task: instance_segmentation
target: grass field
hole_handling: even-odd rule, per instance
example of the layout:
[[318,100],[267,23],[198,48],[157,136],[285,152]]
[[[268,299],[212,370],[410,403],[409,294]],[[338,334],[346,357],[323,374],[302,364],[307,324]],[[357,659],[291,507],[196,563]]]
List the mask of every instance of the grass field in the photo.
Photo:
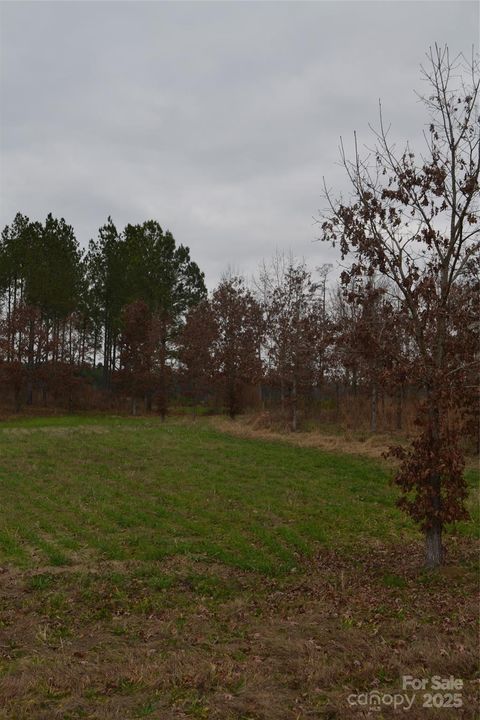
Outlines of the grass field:
[[351,692],[383,688],[386,693],[401,689],[401,676],[455,675],[466,681],[460,710],[429,710],[414,705],[407,717],[473,717],[476,698],[476,539],[478,531],[477,474],[470,470],[472,520],[450,529],[447,542],[449,564],[437,574],[421,571],[421,540],[414,526],[395,508],[395,492],[387,481],[391,470],[383,463],[360,455],[331,453],[281,442],[243,438],[220,432],[206,419],[197,422],[76,416],[12,421],[0,426],[0,485],[2,516],[0,528],[1,598],[1,718],[159,718],[217,718],[252,720],[363,717],[346,699]]

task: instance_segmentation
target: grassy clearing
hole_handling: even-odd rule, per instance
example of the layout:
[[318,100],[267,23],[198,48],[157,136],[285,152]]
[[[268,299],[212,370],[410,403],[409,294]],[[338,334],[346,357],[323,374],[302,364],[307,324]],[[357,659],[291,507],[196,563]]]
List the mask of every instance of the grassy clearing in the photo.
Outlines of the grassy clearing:
[[[449,564],[441,573],[426,575],[421,571],[421,546],[416,530],[394,506],[395,492],[388,484],[388,468],[374,459],[222,433],[208,421],[163,423],[153,419],[81,417],[28,419],[3,424],[0,433],[0,486],[3,513],[0,530],[1,595],[0,602],[0,694],[4,718],[159,718],[223,718],[241,720],[359,717],[346,705],[347,689],[399,688],[400,675],[455,674],[466,679],[466,713],[474,704],[476,663],[475,634],[475,521],[452,527],[448,540]],[[429,717],[447,717],[445,709],[431,711]],[[472,514],[479,513],[472,491]],[[477,477],[469,471],[472,488]]]
[[[38,563],[58,565],[68,564],[82,557],[93,559],[153,561],[172,555],[188,555],[217,561],[245,569],[274,573],[289,571],[295,564],[298,551],[304,556],[314,554],[318,543],[338,548],[414,537],[415,532],[410,523],[394,508],[394,496],[385,467],[366,458],[322,452],[280,443],[243,439],[222,434],[204,424],[168,424],[142,420],[74,417],[66,419],[28,420],[0,431],[0,476],[4,514],[0,534],[0,560],[28,567]],[[462,524],[455,531],[466,535],[473,533],[474,524]]]

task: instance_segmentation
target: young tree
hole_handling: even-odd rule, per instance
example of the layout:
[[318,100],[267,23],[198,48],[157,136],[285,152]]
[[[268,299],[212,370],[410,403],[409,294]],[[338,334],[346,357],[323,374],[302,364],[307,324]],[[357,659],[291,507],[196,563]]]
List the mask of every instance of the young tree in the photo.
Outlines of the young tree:
[[210,302],[205,298],[191,309],[187,315],[184,327],[179,337],[178,344],[178,358],[181,364],[181,376],[183,380],[186,395],[191,398],[194,407],[203,400],[208,391],[211,387],[213,378],[213,362],[212,353],[216,330],[215,322]]
[[352,201],[334,200],[326,189],[329,207],[322,219],[323,239],[340,245],[342,257],[353,256],[354,262],[343,274],[344,284],[377,273],[384,274],[397,289],[416,349],[416,361],[411,368],[425,393],[420,433],[409,453],[396,452],[404,459],[396,479],[403,493],[400,503],[421,526],[426,534],[426,565],[433,568],[443,562],[442,531],[446,524],[465,516],[466,485],[463,476],[463,460],[458,447],[458,431],[452,419],[461,400],[455,391],[470,370],[457,350],[455,328],[464,323],[455,316],[464,310],[455,302],[456,290],[479,251],[479,197],[480,137],[478,120],[479,64],[475,57],[470,64],[461,56],[451,60],[448,49],[435,46],[428,54],[428,67],[422,73],[431,90],[422,99],[430,116],[425,155],[418,158],[408,145],[402,153],[396,152],[381,115],[374,152],[361,159],[356,142],[354,160],[349,162],[342,148],[342,159],[352,187]]
[[[360,317],[361,309],[357,303],[349,302],[349,293],[341,283],[337,283],[331,294],[330,310],[332,326],[331,337],[329,376],[335,383],[338,396],[338,388],[341,383],[352,393],[353,397],[357,397],[362,372],[360,354],[354,340]],[[339,410],[337,402],[337,416]]]
[[276,272],[273,279],[263,278],[262,284],[265,288],[266,354],[274,376],[280,384],[281,392],[282,410],[285,405],[287,393],[290,410],[292,431],[296,431],[298,423],[298,398],[318,381],[321,369],[317,361],[322,353],[321,344],[323,337],[322,329],[326,323],[322,291],[319,297],[317,284],[313,282],[311,275],[304,264],[291,261],[284,268],[280,276]]
[[121,369],[119,373],[121,384],[130,397],[132,414],[136,415],[138,398],[151,389],[155,382],[154,376],[155,366],[155,354],[158,347],[159,324],[152,315],[146,303],[138,299],[123,308],[121,318],[122,330],[120,338],[120,359]]
[[211,304],[215,327],[215,334],[212,349],[212,359],[215,375],[222,389],[229,415],[233,419],[241,409],[241,396],[242,386],[247,383],[255,383],[260,380],[262,372],[260,349],[263,330],[263,320],[261,307],[239,277],[234,277],[222,281],[213,293]]
[[383,398],[387,381],[391,385],[398,375],[396,371],[399,362],[405,360],[402,350],[401,337],[401,316],[397,309],[398,302],[388,291],[388,286],[372,276],[366,284],[358,283],[351,285],[346,295],[348,304],[358,306],[354,322],[340,327],[340,344],[348,347],[349,363],[354,357],[363,379],[367,386],[370,398],[370,430],[375,433],[378,428],[378,406],[380,392]]

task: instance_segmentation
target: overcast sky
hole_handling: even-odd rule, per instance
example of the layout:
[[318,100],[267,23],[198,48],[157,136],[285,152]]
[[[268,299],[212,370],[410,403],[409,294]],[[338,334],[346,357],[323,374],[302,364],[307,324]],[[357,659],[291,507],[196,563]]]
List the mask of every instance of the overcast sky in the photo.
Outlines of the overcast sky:
[[430,43],[448,43],[452,52],[478,50],[479,10],[478,2],[145,2],[2,2],[0,111],[1,195],[0,220],[2,227],[19,211],[40,220],[50,211],[71,223],[83,247],[111,214],[118,228],[154,217],[180,241],[188,246],[212,286],[229,266],[248,275],[277,249],[303,256],[314,265],[337,260],[337,253],[315,239],[319,233],[313,219],[321,205],[322,176],[337,190],[347,187],[337,159],[340,134],[349,142],[355,128],[364,142],[369,140],[368,123],[376,120],[379,97],[397,137],[420,142],[425,115],[412,90],[423,88],[418,68]]

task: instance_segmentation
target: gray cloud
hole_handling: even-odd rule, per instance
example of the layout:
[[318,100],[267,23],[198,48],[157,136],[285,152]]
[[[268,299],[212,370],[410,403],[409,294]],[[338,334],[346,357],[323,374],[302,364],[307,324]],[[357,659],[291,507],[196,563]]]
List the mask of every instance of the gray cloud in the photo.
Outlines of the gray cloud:
[[212,285],[229,264],[249,274],[278,247],[318,264],[336,260],[336,252],[314,241],[318,233],[312,219],[321,204],[322,177],[339,190],[345,189],[345,180],[337,164],[339,135],[349,140],[355,128],[362,140],[368,141],[368,124],[376,118],[379,97],[400,141],[409,138],[419,143],[425,117],[412,89],[421,89],[419,65],[429,44],[448,42],[453,52],[470,52],[473,43],[478,47],[478,5],[474,2],[163,3],[19,2],[1,4],[1,74],[0,78],[1,226],[19,210],[36,219],[50,211],[63,216],[74,225],[83,246],[111,213],[118,226],[154,217],[190,248]]

